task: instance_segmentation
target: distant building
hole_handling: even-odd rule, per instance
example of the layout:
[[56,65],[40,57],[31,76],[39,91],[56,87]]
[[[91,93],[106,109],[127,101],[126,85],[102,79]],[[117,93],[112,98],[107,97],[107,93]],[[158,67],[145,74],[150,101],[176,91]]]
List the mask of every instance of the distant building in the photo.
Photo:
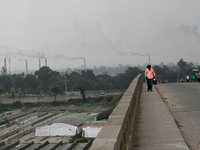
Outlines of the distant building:
[[106,122],[107,121],[88,121],[84,123],[83,126],[82,136],[86,138],[90,137],[91,138],[95,138],[101,130],[104,125]]

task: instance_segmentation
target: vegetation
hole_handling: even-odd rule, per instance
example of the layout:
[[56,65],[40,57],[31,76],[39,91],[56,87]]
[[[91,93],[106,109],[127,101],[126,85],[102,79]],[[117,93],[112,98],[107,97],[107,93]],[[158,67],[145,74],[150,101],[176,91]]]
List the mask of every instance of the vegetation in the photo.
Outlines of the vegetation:
[[[15,96],[14,91],[18,91],[19,98],[23,92],[23,96],[27,96],[31,94],[36,94],[38,101],[42,98],[42,94],[48,94],[54,96],[56,101],[57,94],[65,94],[66,90],[69,91],[73,90],[74,91],[80,91],[83,101],[85,101],[85,91],[90,90],[90,91],[95,90],[120,90],[123,92],[127,89],[132,80],[140,73],[144,74],[145,69],[147,64],[143,66],[134,67],[118,65],[120,66],[115,68],[113,67],[108,67],[102,66],[99,68],[94,67],[93,69],[89,70],[77,70],[79,69],[72,70],[68,69],[63,73],[58,72],[51,69],[47,66],[42,67],[33,74],[29,74],[24,77],[24,73],[20,74],[13,74],[11,75],[7,74],[7,69],[3,67],[1,72],[0,79],[0,85],[1,93],[5,95],[10,95],[14,100]],[[192,74],[192,70],[194,67],[200,69],[200,66],[196,66],[190,62],[186,62],[181,58],[176,65],[172,64],[166,65],[162,63],[160,65],[156,65],[152,66],[156,72],[156,76],[157,80],[162,80],[162,82],[175,82],[181,77],[185,77],[187,74],[191,76]],[[67,86],[64,85],[67,81]],[[19,87],[21,92],[19,94]],[[117,71],[121,69],[121,72]],[[65,91],[65,87],[67,88]]]
[[[74,105],[78,107],[79,108],[88,108],[98,106],[107,108],[116,106],[116,105],[119,101],[121,99],[122,95],[119,95],[115,96],[109,96],[110,99],[111,97],[111,101],[109,102],[107,101],[107,97],[93,98],[86,98],[85,102],[80,99],[76,99],[65,101],[58,101],[46,104],[44,103],[46,105],[50,108],[51,107],[55,107],[66,106]],[[25,108],[30,109],[35,107],[39,107],[42,106],[38,103],[20,103],[19,101],[15,101],[12,105],[6,104],[5,105],[9,110],[13,110]]]
[[82,130],[81,132],[73,136],[69,139],[69,142],[72,143],[76,141],[79,143],[86,143],[91,140],[94,140],[94,138],[86,138],[82,137]]
[[18,95],[21,101],[22,93],[21,88],[18,88]]
[[15,90],[12,86],[11,91],[11,96],[13,100],[13,104],[14,102],[15,94]]
[[114,108],[111,108],[98,114],[97,119],[98,120],[104,120],[105,119],[106,121],[112,112]]
[[2,72],[1,70],[2,75],[6,75],[7,73],[7,68],[3,67],[2,68]]
[[36,91],[38,103],[39,103],[39,101],[42,97],[41,90],[41,86],[38,86]]
[[56,100],[56,98],[59,91],[59,86],[55,84],[53,84],[50,88],[50,89],[52,93],[55,98],[55,102]]

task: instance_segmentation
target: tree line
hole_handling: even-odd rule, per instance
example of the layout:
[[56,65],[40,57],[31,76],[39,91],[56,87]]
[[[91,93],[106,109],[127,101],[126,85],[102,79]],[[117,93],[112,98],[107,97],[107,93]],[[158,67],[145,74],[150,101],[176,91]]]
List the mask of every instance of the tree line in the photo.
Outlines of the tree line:
[[0,93],[9,93],[13,97],[15,97],[14,93],[19,93],[16,95],[21,96],[21,93],[28,95],[29,94],[38,94],[38,96],[41,92],[44,94],[48,94],[53,96],[57,96],[54,94],[63,94],[66,90],[69,91],[77,91],[94,90],[101,90],[120,89],[122,90],[127,88],[133,78],[137,76],[141,71],[141,69],[134,67],[128,67],[125,72],[114,76],[109,75],[105,73],[103,74],[95,75],[92,70],[82,70],[81,73],[74,71],[69,74],[67,71],[63,73],[58,72],[53,70],[47,66],[43,66],[33,74],[28,74],[24,77],[24,73],[20,74],[16,74],[8,75],[5,70],[2,70],[0,77]]
[[190,78],[191,79],[193,74],[192,70],[195,68],[199,69],[200,71],[200,66],[198,65],[193,65],[195,64],[191,62],[187,62],[182,59],[184,58],[181,58],[177,63],[176,65],[172,65],[170,68],[168,65],[164,65],[162,62],[160,65],[157,65],[153,66],[153,68],[156,74],[157,80],[161,80],[164,83],[179,82],[180,78],[182,78],[186,79],[187,74]]
[[[0,77],[0,93],[18,93],[18,96],[21,97],[22,93],[27,95],[32,94],[36,94],[41,97],[41,93],[51,95],[56,97],[57,94],[63,94],[66,90],[69,91],[79,91],[84,93],[85,90],[110,90],[114,89],[121,90],[125,90],[136,76],[141,73],[144,74],[144,70],[140,67],[127,67],[125,71],[116,75],[112,76],[107,73],[98,74],[94,74],[94,70],[89,70],[73,71],[70,73],[66,72],[62,73],[53,70],[47,66],[43,66],[33,74],[27,74],[25,77],[24,73],[8,75],[6,70],[3,66]],[[189,63],[185,61],[181,58],[177,63],[177,65],[172,66],[164,65],[162,62],[160,65],[156,65],[152,66],[156,74],[157,80],[162,80],[162,82],[177,82],[177,78],[181,77],[185,77],[188,73],[191,77],[193,68],[200,68],[200,66],[196,66],[190,62]],[[96,70],[97,73],[97,67]]]

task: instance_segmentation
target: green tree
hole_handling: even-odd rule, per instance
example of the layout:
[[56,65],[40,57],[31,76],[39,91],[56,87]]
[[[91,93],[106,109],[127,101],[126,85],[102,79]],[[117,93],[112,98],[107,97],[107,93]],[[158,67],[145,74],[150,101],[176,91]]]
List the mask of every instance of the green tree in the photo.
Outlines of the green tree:
[[88,87],[90,90],[94,90],[97,89],[97,81],[95,76],[92,70],[85,70],[87,71],[83,70],[81,72],[82,79],[83,77],[82,83],[83,85]]
[[23,79],[23,83],[22,81],[23,85],[23,91],[29,94],[30,93],[34,93],[38,85],[38,81],[35,75],[29,74],[24,78]]
[[55,102],[56,100],[56,98],[59,91],[59,86],[57,84],[53,84],[50,88],[50,90],[55,98]]
[[105,74],[101,74],[96,76],[97,80],[98,88],[99,90],[103,90],[112,89],[113,87],[113,79],[110,75],[103,73]]
[[14,87],[13,82],[13,80],[11,76],[7,75],[0,75],[0,87],[4,88],[3,89],[3,91],[4,93],[10,91],[11,88]]
[[15,90],[13,86],[11,89],[11,96],[13,100],[13,104],[14,102],[15,94]]
[[187,62],[184,61],[182,57],[179,61],[178,63],[177,61],[177,65],[179,68],[180,72],[180,76],[183,77],[185,73],[186,65],[187,67]]
[[12,75],[13,85],[16,87],[21,87],[22,91],[23,89],[23,84],[24,86],[23,81],[22,74],[14,74]]
[[6,67],[2,67],[2,72],[1,70],[2,75],[7,75],[7,68]]
[[[154,66],[153,67],[153,68],[156,74],[156,76],[164,74],[163,73],[163,68],[157,65],[156,65]],[[163,64],[163,66],[164,66],[164,65]]]
[[21,88],[18,88],[18,95],[20,99],[20,103],[21,102],[21,98],[23,94],[22,93]]
[[1,96],[3,92],[3,88],[1,87],[0,87],[0,92]]
[[43,89],[43,91],[46,91],[46,93],[49,86],[51,83],[49,82],[50,80],[51,77],[52,79],[52,75],[53,71],[47,66],[44,66],[42,67],[37,71],[36,70],[35,74],[39,79],[40,81],[38,82],[43,84],[41,85],[40,85]]
[[85,100],[86,98],[85,90],[86,88],[82,86],[80,86],[78,87],[82,96],[82,99]]
[[83,83],[83,79],[79,73],[74,71],[70,74],[69,79],[68,86],[70,86],[74,88],[74,90],[78,90],[78,86],[82,84]]
[[137,67],[128,67],[123,76],[122,81],[122,87],[120,88],[125,89],[127,89],[131,82],[137,75],[141,73],[141,69],[140,69]]
[[39,104],[39,100],[42,98],[41,91],[41,86],[38,86],[36,91],[38,102]]

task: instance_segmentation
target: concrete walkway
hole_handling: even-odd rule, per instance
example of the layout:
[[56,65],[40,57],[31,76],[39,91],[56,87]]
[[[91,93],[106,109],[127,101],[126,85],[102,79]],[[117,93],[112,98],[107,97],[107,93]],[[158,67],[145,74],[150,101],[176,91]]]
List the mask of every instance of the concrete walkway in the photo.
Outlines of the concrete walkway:
[[154,87],[153,92],[149,92],[148,93],[146,84],[143,84],[141,96],[139,104],[138,113],[137,123],[136,126],[135,141],[134,150],[189,150],[175,122],[166,105],[155,88]]

